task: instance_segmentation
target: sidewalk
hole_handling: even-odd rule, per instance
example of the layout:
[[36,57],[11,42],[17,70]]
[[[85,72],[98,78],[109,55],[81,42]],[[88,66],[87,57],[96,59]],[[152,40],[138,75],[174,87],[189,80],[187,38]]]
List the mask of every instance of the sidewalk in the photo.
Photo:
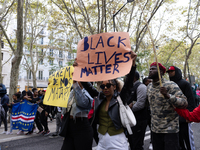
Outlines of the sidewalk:
[[[5,142],[19,139],[28,138],[35,136],[39,136],[40,135],[36,134],[38,131],[37,129],[36,133],[34,133],[30,135],[17,135],[17,132],[20,130],[15,130],[11,131],[14,133],[10,135],[2,134],[1,134],[4,130],[4,125],[2,122],[0,129],[0,143],[1,143]],[[54,119],[51,123],[48,119],[48,126],[51,134],[52,133],[56,131],[56,119]],[[10,131],[10,123],[8,123],[8,131]]]

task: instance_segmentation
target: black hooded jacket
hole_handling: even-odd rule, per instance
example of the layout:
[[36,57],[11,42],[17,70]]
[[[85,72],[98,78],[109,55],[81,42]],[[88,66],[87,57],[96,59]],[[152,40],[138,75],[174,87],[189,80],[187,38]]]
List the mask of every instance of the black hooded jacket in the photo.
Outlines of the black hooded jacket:
[[[182,78],[182,73],[180,69],[174,66],[175,70],[175,76],[171,77],[169,77],[171,81],[174,81],[179,87],[182,91],[185,96],[187,97],[188,105],[187,109],[191,112],[195,107],[195,100],[192,89],[190,83],[183,79]],[[182,122],[186,122],[184,118],[180,117],[178,118],[180,118],[179,121]]]

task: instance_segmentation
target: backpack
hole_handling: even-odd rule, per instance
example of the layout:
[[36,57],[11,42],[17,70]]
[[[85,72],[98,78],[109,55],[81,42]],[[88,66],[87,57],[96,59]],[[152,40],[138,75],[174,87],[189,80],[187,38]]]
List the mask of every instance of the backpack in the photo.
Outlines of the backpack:
[[0,86],[0,94],[6,94],[7,92],[7,90],[4,84],[1,83]]
[[138,88],[140,84],[143,84],[140,82],[136,83],[130,90],[131,94],[128,99],[127,102],[128,105],[133,102],[133,98],[137,98],[137,88]]

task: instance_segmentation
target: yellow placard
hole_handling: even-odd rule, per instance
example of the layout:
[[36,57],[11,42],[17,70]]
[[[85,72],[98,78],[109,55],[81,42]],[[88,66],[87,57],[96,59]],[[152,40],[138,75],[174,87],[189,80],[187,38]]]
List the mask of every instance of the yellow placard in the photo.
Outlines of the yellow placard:
[[71,87],[73,83],[72,76],[72,74],[74,70],[73,66],[69,66],[64,68],[63,68],[60,70],[51,75],[49,79],[49,84],[46,91],[43,104],[47,105],[62,107],[67,107],[68,101],[68,100],[70,93]]

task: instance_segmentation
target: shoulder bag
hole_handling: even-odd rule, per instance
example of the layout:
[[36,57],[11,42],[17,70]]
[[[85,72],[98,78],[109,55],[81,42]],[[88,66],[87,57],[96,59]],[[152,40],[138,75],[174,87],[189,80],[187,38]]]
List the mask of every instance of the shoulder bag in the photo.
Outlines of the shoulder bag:
[[128,105],[126,104],[125,106],[123,103],[119,95],[117,98],[117,99],[119,103],[119,110],[121,122],[123,126],[123,127],[127,128],[127,130],[130,135],[133,134],[132,131],[131,127],[135,126],[136,124],[136,120],[134,115],[132,111]]
[[60,136],[65,137],[66,137],[68,130],[69,127],[68,127],[70,119],[70,114],[72,107],[73,102],[74,104],[74,95],[70,101],[68,101],[67,111],[68,110],[70,110],[66,112],[63,117],[61,124],[61,128],[59,134]]
[[61,127],[59,134],[60,136],[65,137],[66,137],[68,131],[68,127],[70,119],[70,114],[72,106],[69,111],[65,113],[62,120]]

